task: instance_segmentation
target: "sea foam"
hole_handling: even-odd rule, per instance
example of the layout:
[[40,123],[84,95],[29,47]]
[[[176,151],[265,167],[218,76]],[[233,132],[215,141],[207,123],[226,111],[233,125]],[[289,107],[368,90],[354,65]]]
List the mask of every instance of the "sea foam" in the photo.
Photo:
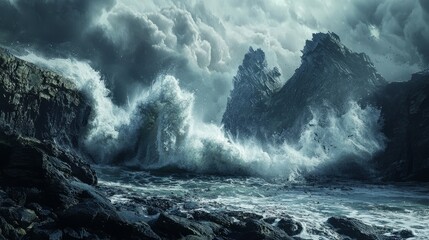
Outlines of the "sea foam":
[[101,76],[89,63],[72,59],[48,59],[29,52],[23,59],[48,68],[72,80],[91,102],[93,108],[88,132],[82,139],[83,147],[99,163],[121,162],[130,165],[136,165],[144,169],[177,169],[199,173],[235,175],[255,175],[271,177],[286,177],[292,179],[304,173],[330,174],[336,171],[336,165],[346,164],[350,161],[361,166],[366,166],[372,156],[385,148],[385,139],[381,132],[380,111],[370,106],[363,108],[355,102],[350,102],[348,111],[344,114],[339,114],[332,110],[312,109],[312,119],[304,127],[299,138],[293,141],[289,140],[279,144],[260,144],[256,139],[235,139],[227,135],[220,124],[206,123],[195,117],[193,106],[195,100],[193,94],[180,87],[179,80],[173,76],[165,75],[159,76],[150,87],[142,89],[141,93],[132,98],[125,106],[119,106],[114,104]]

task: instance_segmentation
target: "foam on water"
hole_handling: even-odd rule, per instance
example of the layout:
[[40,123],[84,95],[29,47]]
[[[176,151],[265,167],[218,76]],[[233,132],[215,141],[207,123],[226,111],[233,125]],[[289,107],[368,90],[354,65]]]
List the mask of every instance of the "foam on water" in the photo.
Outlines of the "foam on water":
[[126,189],[124,195],[111,197],[115,199],[121,198],[127,201],[127,194],[144,198],[158,197],[168,199],[175,199],[176,205],[169,211],[186,213],[195,209],[203,210],[211,212],[224,211],[245,211],[259,214],[265,217],[275,217],[279,218],[289,215],[304,225],[304,232],[299,236],[306,239],[343,239],[328,227],[326,222],[329,217],[340,215],[356,218],[368,224],[391,229],[395,231],[406,229],[413,231],[416,237],[410,239],[429,239],[429,231],[427,227],[429,223],[429,186],[425,184],[413,185],[409,184],[387,185],[375,185],[359,182],[345,182],[335,181],[323,183],[298,183],[279,181],[269,181],[255,177],[237,177],[194,175],[154,175],[147,172],[130,172],[120,168],[104,167],[95,167],[100,178],[100,185],[113,189]]
[[[70,79],[82,90],[91,102],[93,107],[89,131],[83,139],[84,146],[98,162],[111,162],[120,153],[133,151],[135,153],[126,155],[129,159],[120,159],[131,164],[137,164],[146,169],[177,168],[192,172],[238,175],[256,175],[294,178],[302,173],[322,169],[335,172],[335,165],[345,160],[364,165],[371,156],[384,148],[384,136],[380,133],[379,110],[370,107],[362,108],[352,101],[347,112],[341,115],[332,110],[324,111],[313,109],[313,118],[304,128],[300,137],[297,141],[263,147],[255,139],[236,140],[226,135],[221,126],[211,123],[205,123],[194,117],[193,109],[194,95],[180,87],[179,80],[171,76],[160,76],[151,87],[144,89],[125,106],[118,106],[113,103],[106,87],[99,73],[92,68],[88,63],[72,59],[48,59],[30,53],[20,58],[53,70]],[[144,145],[141,139],[151,137]],[[151,125],[151,130],[147,130],[146,125]]]

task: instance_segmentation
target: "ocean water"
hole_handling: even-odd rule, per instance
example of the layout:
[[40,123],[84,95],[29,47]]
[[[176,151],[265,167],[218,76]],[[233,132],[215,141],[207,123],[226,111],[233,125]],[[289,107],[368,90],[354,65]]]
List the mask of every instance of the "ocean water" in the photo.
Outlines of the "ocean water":
[[[343,114],[337,113],[334,109],[326,110],[326,106],[311,109],[313,118],[302,126],[300,136],[296,139],[290,139],[274,143],[261,143],[252,138],[236,139],[230,136],[220,123],[203,122],[194,109],[195,99],[193,93],[181,86],[181,80],[169,75],[158,77],[150,87],[142,88],[138,95],[130,96],[127,105],[118,105],[113,102],[109,90],[105,85],[101,74],[92,68],[89,63],[71,58],[62,59],[58,58],[50,59],[30,52],[21,58],[57,72],[73,81],[86,96],[93,108],[90,119],[87,133],[82,136],[82,146],[94,159],[97,163],[108,163],[117,162],[119,156],[126,152],[128,157],[120,159],[128,165],[150,170],[168,168],[175,168],[195,173],[241,175],[272,177],[299,178],[306,173],[340,175],[344,174],[344,169],[339,166],[355,165],[367,168],[368,162],[373,156],[384,149],[386,140],[381,131],[380,110],[370,106],[363,107],[355,102],[350,102],[348,111]],[[369,167],[364,174],[371,174]]]
[[[157,197],[174,200],[176,204],[171,211],[185,212],[197,208],[209,211],[236,210],[253,212],[268,217],[280,217],[290,215],[303,224],[305,229],[301,237],[313,239],[326,239],[339,238],[325,223],[330,216],[342,215],[357,218],[366,223],[397,230],[408,229],[413,231],[417,239],[429,239],[429,186],[417,184],[396,185],[327,180],[326,176],[340,176],[344,179],[353,178],[356,172],[372,177],[376,176],[371,166],[371,158],[385,148],[386,138],[381,132],[380,110],[370,106],[363,107],[355,102],[350,102],[348,111],[341,115],[333,110],[312,109],[313,118],[302,126],[300,138],[273,144],[261,143],[254,139],[237,139],[230,137],[220,123],[208,123],[199,119],[194,109],[195,99],[193,94],[181,86],[180,80],[172,76],[159,76],[150,87],[142,88],[138,95],[129,96],[128,105],[115,105],[100,73],[91,67],[89,63],[70,58],[61,58],[50,59],[30,52],[20,58],[52,70],[72,80],[85,95],[93,108],[87,132],[81,139],[82,147],[100,165],[117,165],[119,157],[122,167],[97,167],[101,187],[113,190],[112,202],[128,202],[133,194],[143,198]],[[310,182],[299,181],[309,175],[322,177],[318,181]],[[153,174],[161,169],[175,170],[169,174]],[[123,166],[130,167],[144,171],[126,171]],[[178,170],[189,174],[177,174]],[[121,158],[126,153],[127,158]]]
[[186,174],[165,174],[125,170],[121,168],[97,166],[96,170],[100,179],[99,183],[101,187],[124,190],[110,196],[112,202],[124,202],[131,201],[129,197],[137,195],[146,198],[157,197],[174,200],[177,204],[169,210],[186,214],[189,210],[200,209],[208,211],[231,211],[236,210],[256,213],[266,217],[275,217],[280,218],[288,214],[303,224],[304,230],[300,237],[312,239],[342,239],[336,233],[329,229],[326,222],[329,217],[341,215],[355,218],[369,224],[396,230],[410,229],[417,236],[411,239],[429,239],[429,184],[414,183],[398,184],[383,184],[336,180],[324,180],[308,182],[293,182],[282,179],[267,179],[256,177],[239,177]]

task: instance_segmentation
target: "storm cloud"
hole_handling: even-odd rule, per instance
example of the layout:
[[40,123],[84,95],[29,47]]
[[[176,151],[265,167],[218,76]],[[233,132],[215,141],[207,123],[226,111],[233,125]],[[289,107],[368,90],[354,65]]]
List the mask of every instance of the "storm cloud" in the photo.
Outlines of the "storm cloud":
[[0,44],[18,51],[29,50],[50,57],[74,58],[86,61],[102,75],[112,93],[112,97],[117,104],[125,104],[127,99],[144,87],[148,86],[161,74],[171,74],[179,78],[182,86],[195,94],[196,102],[195,109],[205,121],[219,121],[232,85],[232,79],[249,47],[262,48],[266,53],[269,64],[280,69],[285,82],[299,65],[301,53],[306,39],[311,38],[312,33],[332,31],[338,34],[346,45],[353,50],[367,53],[383,76],[390,81],[407,81],[411,73],[429,67],[429,3],[424,0],[378,0],[374,1],[354,0],[337,1],[333,0],[308,0],[298,1],[286,0],[258,1],[254,0],[186,1],[160,0],[145,1],[129,0],[0,0]]

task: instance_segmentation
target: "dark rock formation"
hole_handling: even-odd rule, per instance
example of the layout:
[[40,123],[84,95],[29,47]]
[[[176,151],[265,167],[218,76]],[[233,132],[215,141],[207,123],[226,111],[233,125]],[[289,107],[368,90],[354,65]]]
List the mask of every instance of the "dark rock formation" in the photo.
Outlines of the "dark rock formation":
[[224,226],[228,228],[232,226],[233,226],[234,223],[233,218],[228,215],[224,213],[211,213],[203,211],[194,211],[193,214],[193,216],[195,220],[206,221],[210,221],[218,224],[222,226]]
[[42,200],[45,203],[49,202],[51,207],[66,207],[73,204],[78,200],[74,198],[80,187],[77,183],[80,182],[91,185],[95,185],[97,181],[95,173],[88,164],[78,157],[57,147],[49,142],[42,142],[36,139],[17,136],[4,133],[0,133],[0,154],[2,158],[0,169],[0,185],[11,187],[36,187],[44,193],[40,197],[46,199]]
[[[231,94],[223,119],[224,127],[234,135],[249,136],[255,136],[264,142],[291,140],[297,139],[306,125],[312,117],[312,110],[316,110],[322,117],[328,113],[336,112],[339,116],[349,109],[348,101],[355,101],[363,105],[368,104],[380,108],[384,125],[382,130],[387,139],[387,146],[384,152],[379,154],[373,161],[378,167],[383,178],[390,180],[418,180],[429,181],[429,110],[429,70],[414,74],[410,82],[388,83],[378,74],[368,56],[363,53],[354,53],[341,43],[339,37],[333,33],[319,33],[313,35],[313,39],[306,42],[303,52],[302,63],[293,76],[278,91],[279,75],[275,70],[269,70],[262,50],[251,50],[246,56],[234,80],[234,88]],[[362,169],[362,174],[353,176],[359,178],[372,175]],[[347,163],[353,170],[361,166],[353,166]],[[323,124],[324,119],[318,120]]]
[[265,123],[264,128],[270,133],[277,133],[285,137],[293,137],[301,132],[301,127],[309,121],[312,116],[310,112],[312,108],[320,110],[325,107],[336,110],[340,114],[344,113],[348,108],[348,101],[358,101],[369,96],[372,93],[378,90],[382,86],[387,83],[377,72],[369,58],[366,54],[353,52],[341,43],[339,37],[333,33],[318,33],[313,35],[313,39],[307,41],[303,51],[301,66],[296,70],[294,75],[289,79],[279,92],[274,95],[267,110],[262,117]]
[[277,223],[277,227],[278,227],[284,231],[290,236],[294,236],[299,234],[303,231],[303,227],[301,223],[294,220],[293,218],[289,217],[287,218],[283,218]]
[[189,235],[210,237],[214,235],[212,228],[206,224],[188,220],[188,219],[163,213],[162,213],[157,220],[153,226],[154,230],[159,234],[170,239],[178,239]]
[[260,134],[258,131],[260,123],[260,115],[267,108],[267,103],[270,99],[273,93],[279,90],[281,86],[279,78],[280,74],[278,68],[269,69],[264,52],[260,49],[254,50],[251,47],[245,56],[242,64],[239,68],[237,74],[234,78],[234,88],[231,92],[227,105],[226,110],[223,116],[222,122],[227,130],[234,135],[249,136],[254,136]]
[[407,82],[390,83],[374,94],[370,101],[371,103],[380,107],[382,118],[384,123],[383,132],[388,139],[387,146],[384,152],[379,155],[375,160],[383,176],[390,180],[418,180],[429,181],[429,75],[429,71],[425,71],[411,75],[412,79]]
[[58,143],[77,145],[78,138],[82,131],[88,120],[90,109],[89,105],[71,82],[50,71],[43,70],[30,63],[28,63],[15,57],[3,49],[0,49],[0,126],[7,127],[16,132],[25,136],[34,137],[38,139],[55,139]]
[[285,240],[294,238],[289,237],[285,232],[278,228],[269,224],[262,220],[259,220],[249,219],[247,220],[246,220],[244,228],[236,234],[233,234],[233,236],[237,236],[239,240],[240,239],[256,240],[261,239],[270,239],[274,240],[278,239],[278,240],[282,239]]
[[386,84],[385,80],[378,74],[368,56],[363,53],[354,53],[341,43],[339,37],[333,33],[319,33],[313,35],[313,39],[306,42],[303,52],[302,64],[280,90],[278,90],[280,74],[275,70],[269,71],[262,50],[252,51],[247,54],[234,80],[234,89],[231,94],[223,120],[226,129],[234,134],[238,132],[253,136],[261,137],[265,136],[269,139],[276,135],[281,139],[293,137],[301,132],[301,127],[311,119],[311,108],[320,109],[328,107],[336,111],[340,114],[347,110],[349,101],[358,101],[370,95]]
[[127,239],[160,239],[146,223],[131,222],[119,215],[116,209],[104,195],[95,188],[97,181],[95,173],[88,164],[75,152],[79,136],[82,132],[88,119],[90,109],[83,97],[69,81],[53,73],[38,68],[14,57],[4,50],[0,50],[0,181],[0,239],[123,239],[125,235]]
[[[354,239],[376,240],[387,239],[382,235],[390,230],[368,225],[357,219],[339,216],[340,217],[332,217],[328,219],[328,223],[336,232],[340,234]],[[394,239],[396,238],[391,238]]]
[[96,175],[89,165],[76,156],[59,148],[47,141],[42,142],[36,139],[28,138],[0,133],[0,154],[1,158],[0,173],[0,233],[4,238],[12,239],[121,239],[126,234],[128,239],[160,239],[146,223],[130,222],[119,215],[116,209],[105,196],[94,187],[97,181]]

